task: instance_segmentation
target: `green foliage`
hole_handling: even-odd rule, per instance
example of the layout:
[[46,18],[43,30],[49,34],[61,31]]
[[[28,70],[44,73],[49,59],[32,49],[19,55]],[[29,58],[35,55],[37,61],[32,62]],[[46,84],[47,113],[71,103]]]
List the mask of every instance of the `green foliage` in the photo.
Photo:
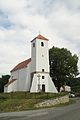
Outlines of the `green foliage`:
[[76,78],[72,78],[71,80],[67,81],[67,83],[70,87],[71,85],[71,90],[74,92],[79,92],[80,90],[80,77]]
[[76,86],[80,86],[80,77],[76,78],[72,78],[71,80],[67,81],[67,84],[71,86],[72,87]]
[[73,92],[80,92],[80,85],[76,85],[78,86],[73,86],[72,89]]
[[71,52],[64,48],[60,48],[62,49],[56,47],[52,47],[49,51],[49,55],[50,67],[50,74],[55,84],[58,88],[58,92],[59,91],[61,86],[63,86],[66,82],[66,81],[71,79],[72,78],[73,78],[78,75],[78,66],[77,68],[78,59],[77,55],[72,55]]
[[4,85],[7,84],[10,77],[10,75],[2,75],[2,78],[0,78],[0,92],[4,92]]

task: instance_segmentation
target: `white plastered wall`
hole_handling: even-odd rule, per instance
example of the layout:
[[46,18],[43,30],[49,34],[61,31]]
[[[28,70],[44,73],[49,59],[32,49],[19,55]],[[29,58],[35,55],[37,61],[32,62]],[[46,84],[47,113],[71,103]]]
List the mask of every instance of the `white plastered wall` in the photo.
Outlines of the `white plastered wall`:
[[31,64],[30,62],[27,66],[27,67],[14,71],[11,73],[11,78],[10,76],[9,82],[13,79],[17,79],[9,85],[8,88],[5,88],[5,92],[7,89],[7,92],[22,91],[29,91],[30,89],[31,80],[30,76],[31,78],[30,74]]
[[[40,71],[39,72],[43,70],[41,69],[45,69],[45,72],[49,72],[49,56],[48,45],[48,41],[39,39],[34,40],[31,44],[31,50],[32,48],[31,52],[32,50],[31,57],[31,73],[36,71]],[[44,44],[44,46],[41,46],[41,42],[45,43]],[[33,47],[33,43],[35,43],[35,47]]]
[[[33,79],[33,80],[30,92],[32,93],[35,92],[39,92],[38,89],[38,84],[40,84],[40,88],[42,91],[42,85],[45,85],[45,92],[49,92],[52,93],[50,92],[54,93],[58,93],[56,88],[53,82],[52,81],[51,76],[50,78],[49,74],[40,73],[36,74],[34,74]],[[38,78],[38,74],[40,75],[40,79]],[[42,80],[42,76],[45,76],[44,80],[43,78]]]

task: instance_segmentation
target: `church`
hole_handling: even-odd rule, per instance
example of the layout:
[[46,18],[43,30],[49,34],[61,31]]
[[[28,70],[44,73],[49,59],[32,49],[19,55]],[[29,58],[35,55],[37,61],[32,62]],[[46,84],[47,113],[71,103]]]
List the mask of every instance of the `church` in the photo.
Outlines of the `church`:
[[11,76],[8,83],[4,86],[4,92],[6,93],[20,91],[27,91],[31,93],[44,92],[54,93],[58,93],[58,92],[50,76],[49,71],[49,54],[48,43],[48,39],[43,36],[39,34],[39,35],[32,40],[31,41],[31,58],[27,59],[28,60],[23,61],[15,66],[10,72],[11,72]]

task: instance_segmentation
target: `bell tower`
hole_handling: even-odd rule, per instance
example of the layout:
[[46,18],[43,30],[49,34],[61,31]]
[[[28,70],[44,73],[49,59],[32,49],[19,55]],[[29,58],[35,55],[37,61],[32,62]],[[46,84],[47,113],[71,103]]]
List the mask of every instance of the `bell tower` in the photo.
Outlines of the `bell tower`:
[[36,73],[48,72],[49,74],[49,60],[48,45],[48,39],[47,39],[40,35],[39,35],[31,41],[31,50],[32,48],[31,52],[32,50],[31,55],[32,65],[31,72],[38,72]]
[[[56,93],[57,91],[54,85],[54,84],[51,79],[49,73],[49,56],[48,43],[48,39],[39,34],[38,36],[31,41],[31,80],[32,82],[30,92],[42,92],[40,91],[47,92],[52,92],[54,88],[55,88],[54,92]],[[53,88],[50,86],[54,86]]]

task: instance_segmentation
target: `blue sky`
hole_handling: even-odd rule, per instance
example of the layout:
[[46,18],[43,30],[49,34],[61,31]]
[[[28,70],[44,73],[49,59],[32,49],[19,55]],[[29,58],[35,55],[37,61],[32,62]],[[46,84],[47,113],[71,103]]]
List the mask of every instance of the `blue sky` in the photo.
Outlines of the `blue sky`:
[[[74,54],[76,53],[79,57],[80,55],[80,0],[0,0],[0,75],[5,74],[10,74],[10,72],[9,71],[18,63],[30,57],[31,55],[30,41],[35,37],[37,36],[39,32],[43,35],[49,39],[49,48],[53,47],[51,46],[64,47],[68,49]],[[80,69],[80,59],[78,65],[79,67],[79,71]]]

